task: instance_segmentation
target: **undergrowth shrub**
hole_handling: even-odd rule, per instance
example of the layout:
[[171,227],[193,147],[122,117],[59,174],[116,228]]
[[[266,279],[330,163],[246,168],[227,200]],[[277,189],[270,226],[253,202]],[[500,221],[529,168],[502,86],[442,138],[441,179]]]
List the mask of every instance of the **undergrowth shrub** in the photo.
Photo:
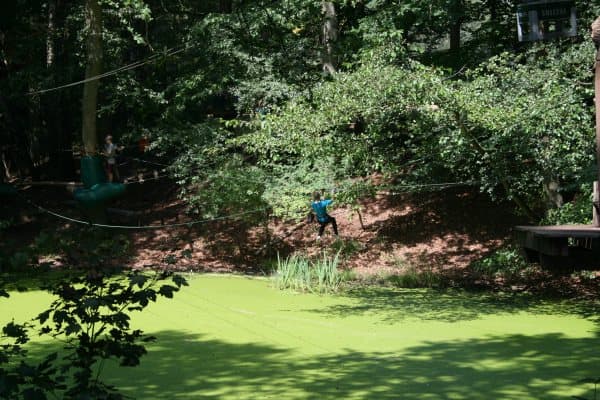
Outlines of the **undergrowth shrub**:
[[549,210],[546,216],[540,224],[544,225],[581,224],[590,224],[592,221],[592,210],[593,206],[592,197],[592,185],[588,184],[580,186],[580,193],[570,202],[566,203],[559,208]]
[[494,276],[513,277],[518,275],[528,268],[530,266],[517,249],[510,247],[505,247],[507,248],[500,249],[481,259],[474,262],[471,265],[472,270],[481,274],[489,276]]
[[440,274],[430,269],[420,269],[414,266],[410,266],[400,272],[391,275],[385,280],[395,286],[403,288],[439,288],[443,286],[443,280]]
[[346,240],[338,239],[332,243],[331,248],[345,258],[353,256],[353,255],[362,251],[365,249],[365,245],[361,243],[361,242],[357,240],[351,239]]
[[294,254],[282,260],[278,254],[277,263],[277,267],[275,277],[276,286],[280,289],[290,289],[303,292],[326,293],[334,292],[338,290],[342,281],[342,274],[338,271],[339,259],[339,252],[333,256],[323,253],[322,257],[313,261],[303,256]]

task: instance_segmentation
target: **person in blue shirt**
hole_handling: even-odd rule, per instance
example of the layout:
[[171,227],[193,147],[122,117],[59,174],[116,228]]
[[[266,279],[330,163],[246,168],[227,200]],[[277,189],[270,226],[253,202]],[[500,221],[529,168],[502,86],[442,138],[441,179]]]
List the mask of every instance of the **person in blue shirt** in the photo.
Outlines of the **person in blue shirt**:
[[311,206],[316,215],[317,220],[320,225],[317,240],[321,238],[325,228],[330,222],[331,224],[335,235],[338,236],[338,232],[336,220],[327,213],[327,206],[331,204],[334,201],[330,199],[321,200],[321,195],[317,190],[313,194],[313,201],[311,204]]

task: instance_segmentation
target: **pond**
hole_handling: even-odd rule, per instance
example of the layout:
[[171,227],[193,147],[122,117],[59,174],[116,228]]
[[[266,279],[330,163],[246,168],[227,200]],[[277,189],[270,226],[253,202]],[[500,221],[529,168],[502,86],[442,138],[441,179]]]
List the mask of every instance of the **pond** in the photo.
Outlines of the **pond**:
[[[158,338],[137,368],[120,368],[115,365],[105,366],[103,373],[107,381],[118,386],[125,393],[140,399],[400,399],[563,399],[573,395],[590,395],[590,388],[576,383],[582,378],[600,376],[600,358],[598,330],[594,310],[577,302],[544,300],[530,296],[417,289],[362,288],[335,297],[279,291],[266,279],[205,275],[189,275],[189,285],[171,300],[161,300],[133,318],[133,325]],[[42,310],[51,298],[42,292],[11,293],[11,298],[3,301],[0,323],[14,318],[19,321]],[[31,343],[32,351],[43,351],[46,342]]]

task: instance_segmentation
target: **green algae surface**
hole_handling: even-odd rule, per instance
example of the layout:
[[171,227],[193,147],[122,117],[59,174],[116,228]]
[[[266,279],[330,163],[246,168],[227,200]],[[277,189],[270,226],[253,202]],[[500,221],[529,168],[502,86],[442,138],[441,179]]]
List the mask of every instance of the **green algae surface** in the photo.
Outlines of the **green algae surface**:
[[[140,399],[548,399],[563,399],[575,395],[589,396],[589,388],[576,383],[580,378],[600,376],[598,328],[593,311],[577,303],[539,300],[534,297],[382,288],[357,289],[339,296],[322,296],[279,291],[268,280],[226,276],[189,275],[189,284],[171,300],[162,299],[142,313],[134,314],[132,325],[158,338],[137,368],[123,368],[106,363],[102,373],[106,381],[119,387],[124,393]],[[33,316],[50,302],[50,296],[41,292],[11,293],[11,298],[2,302],[1,323],[14,317],[17,321]],[[45,341],[31,343],[31,352],[42,352],[54,345]]]

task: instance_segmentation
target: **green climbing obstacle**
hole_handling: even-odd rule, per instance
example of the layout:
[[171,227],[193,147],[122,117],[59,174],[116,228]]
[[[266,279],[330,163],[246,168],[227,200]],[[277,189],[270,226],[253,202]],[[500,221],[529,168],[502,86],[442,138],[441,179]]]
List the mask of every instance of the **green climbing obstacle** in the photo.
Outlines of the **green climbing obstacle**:
[[0,198],[9,197],[13,197],[17,195],[17,189],[14,187],[8,184],[2,183],[0,183]]
[[125,191],[125,185],[118,183],[101,183],[95,185],[88,189],[77,189],[74,194],[76,200],[85,208],[92,208],[101,205],[103,206],[107,203],[123,195]]
[[120,183],[108,183],[101,159],[100,157],[88,157],[81,158],[81,178],[85,188],[74,191],[74,197],[90,220],[94,222],[105,222],[106,218],[105,210],[107,203],[123,195],[125,191],[125,185]]
[[103,165],[101,157],[86,156],[81,158],[81,178],[85,188],[90,190],[94,185],[100,184],[107,183],[107,179],[105,171]]

